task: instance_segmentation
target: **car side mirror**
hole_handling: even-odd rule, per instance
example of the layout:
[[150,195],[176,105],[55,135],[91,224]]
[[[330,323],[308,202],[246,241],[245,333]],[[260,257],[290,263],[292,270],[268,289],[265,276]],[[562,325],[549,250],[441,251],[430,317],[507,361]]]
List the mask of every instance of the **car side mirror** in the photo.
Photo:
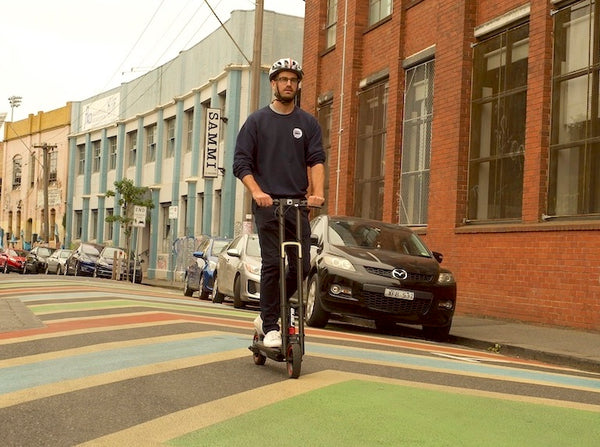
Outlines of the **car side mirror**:
[[310,239],[310,243],[312,246],[316,246],[319,247],[320,245],[319,241],[319,237],[315,234],[311,234]]
[[236,257],[240,258],[241,256],[241,255],[238,249],[232,248],[230,249],[228,249],[226,253],[230,256],[232,257]]
[[435,259],[441,264],[443,260],[443,254],[438,252],[433,251],[432,253]]

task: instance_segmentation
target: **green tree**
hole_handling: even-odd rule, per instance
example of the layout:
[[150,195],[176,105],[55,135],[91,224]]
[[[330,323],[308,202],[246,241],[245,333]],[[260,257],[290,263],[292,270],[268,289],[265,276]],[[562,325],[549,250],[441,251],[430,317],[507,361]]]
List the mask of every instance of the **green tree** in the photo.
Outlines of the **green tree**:
[[[149,188],[145,187],[139,187],[134,185],[132,180],[126,178],[114,182],[115,191],[109,189],[106,193],[106,197],[115,197],[118,193],[118,204],[121,208],[121,212],[119,215],[115,214],[106,217],[105,221],[109,223],[119,222],[126,239],[126,247],[127,259],[130,259],[131,236],[133,231],[133,225],[132,227],[134,208],[136,206],[143,206],[151,210],[154,206],[152,200],[148,198]],[[129,282],[129,268],[127,268],[126,278]]]

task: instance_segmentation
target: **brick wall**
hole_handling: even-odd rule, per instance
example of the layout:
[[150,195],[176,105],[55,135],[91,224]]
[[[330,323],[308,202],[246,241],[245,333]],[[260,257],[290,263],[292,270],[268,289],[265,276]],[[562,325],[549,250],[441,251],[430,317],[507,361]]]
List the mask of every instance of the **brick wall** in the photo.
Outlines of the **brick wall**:
[[[322,45],[326,0],[306,0],[304,63],[307,80],[303,87],[303,108],[316,113],[318,95],[333,91],[333,122],[328,209],[329,213],[352,214],[357,105],[360,80],[383,69],[388,69],[390,90],[387,125],[384,221],[397,222],[400,168],[404,82],[403,60],[435,44],[434,117],[432,139],[428,226],[418,230],[431,248],[444,254],[444,265],[454,271],[458,281],[458,313],[505,318],[544,324],[600,331],[600,221],[565,222],[543,221],[541,217],[546,207],[551,94],[552,38],[551,3],[546,0],[517,1],[449,0],[395,1],[392,18],[368,30],[366,1],[348,0],[346,63],[342,71],[344,9],[345,1],[338,1],[337,43],[334,49],[325,53]],[[530,31],[522,222],[509,225],[465,225],[469,153],[472,46],[476,27],[501,18],[524,5],[530,5],[529,27]],[[339,202],[334,203],[339,153]]]

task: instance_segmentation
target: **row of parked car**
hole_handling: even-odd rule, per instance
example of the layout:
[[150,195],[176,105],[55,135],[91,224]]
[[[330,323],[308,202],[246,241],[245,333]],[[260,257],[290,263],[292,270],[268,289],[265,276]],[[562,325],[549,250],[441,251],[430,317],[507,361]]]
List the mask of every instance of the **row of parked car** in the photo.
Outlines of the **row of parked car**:
[[[429,249],[418,235],[407,227],[362,218],[321,215],[311,221],[311,265],[305,286],[305,319],[309,326],[324,327],[333,314],[374,320],[377,329],[388,330],[398,323],[422,325],[425,337],[443,341],[449,334],[456,305],[456,283],[452,272],[440,266],[443,256]],[[186,269],[183,294],[190,297],[197,291],[201,299],[212,297],[213,302],[222,302],[225,296],[232,296],[234,307],[243,307],[248,303],[258,303],[260,298],[260,275],[261,261],[259,241],[257,234],[244,234],[232,240],[217,238],[204,238],[193,256],[197,259]]]
[[127,279],[127,268],[129,268],[129,279],[141,284],[142,277],[141,261],[135,260],[133,255],[127,260],[126,252],[123,248],[106,246],[92,243],[80,243],[78,247],[72,250],[68,249],[55,249],[43,246],[37,246],[29,251],[11,248],[0,248],[0,271],[7,273],[11,271],[25,274],[30,273],[36,274],[38,273],[81,276],[91,276],[105,278],[112,278],[115,258],[121,279]]

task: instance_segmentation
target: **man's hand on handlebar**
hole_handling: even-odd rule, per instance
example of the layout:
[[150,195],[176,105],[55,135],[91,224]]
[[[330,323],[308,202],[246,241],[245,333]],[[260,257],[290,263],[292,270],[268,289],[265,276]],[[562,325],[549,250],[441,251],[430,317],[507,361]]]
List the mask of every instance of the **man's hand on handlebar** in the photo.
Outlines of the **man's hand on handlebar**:
[[325,200],[325,198],[320,196],[310,195],[307,200],[308,202],[308,206],[311,207],[315,207],[319,208],[324,204]]

